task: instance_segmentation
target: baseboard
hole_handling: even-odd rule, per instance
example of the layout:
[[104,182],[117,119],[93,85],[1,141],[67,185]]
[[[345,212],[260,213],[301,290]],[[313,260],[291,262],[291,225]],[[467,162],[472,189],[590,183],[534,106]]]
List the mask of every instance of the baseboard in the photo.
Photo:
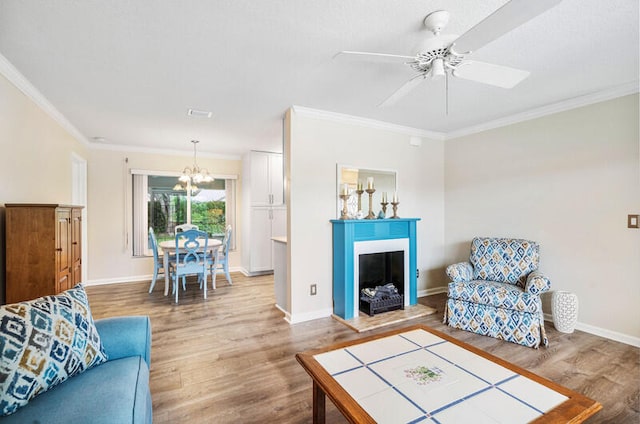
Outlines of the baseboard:
[[239,267],[238,266],[237,271],[242,273],[244,276],[249,277],[253,277],[262,275],[273,274],[273,270],[272,270],[253,272],[248,271],[245,267]]
[[417,297],[422,297],[439,294],[448,292],[447,291],[447,286],[441,286],[443,287],[429,288],[431,289],[421,290],[417,292]]
[[289,314],[289,317],[285,316],[285,320],[291,324],[295,324],[299,323],[313,320],[317,319],[330,317],[333,313],[332,307],[327,309],[319,310],[306,313],[295,314]]
[[[154,274],[148,274],[150,275],[129,276],[125,277],[109,278],[99,279],[87,280],[83,282],[86,286],[101,285],[119,283],[136,282],[145,281],[150,282]],[[158,278],[158,282],[159,281],[164,278],[163,276]]]
[[[640,338],[621,333],[582,323],[578,322],[575,327],[575,329],[588,333],[606,338],[612,340],[627,344],[636,347],[640,347]],[[544,320],[552,323],[553,321],[552,315],[549,313],[544,313]]]
[[284,319],[287,323],[291,324],[291,314],[287,311],[281,307],[277,304],[274,304],[274,306],[284,314]]
[[[129,276],[123,277],[119,277],[99,279],[87,280],[83,282],[85,286],[100,285],[113,284],[117,283],[138,282],[145,281],[150,282],[154,274],[149,274],[147,275]],[[238,267],[230,267],[229,270],[230,273],[235,272],[243,272],[242,268]],[[164,274],[160,274],[157,283],[164,280]],[[218,270],[218,275],[223,271]]]

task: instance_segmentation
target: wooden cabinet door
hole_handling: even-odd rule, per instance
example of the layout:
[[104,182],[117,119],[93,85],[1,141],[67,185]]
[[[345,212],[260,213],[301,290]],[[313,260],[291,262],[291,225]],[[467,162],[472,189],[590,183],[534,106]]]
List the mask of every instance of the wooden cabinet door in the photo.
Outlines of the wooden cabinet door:
[[56,250],[55,254],[56,276],[56,292],[67,290],[71,286],[71,265],[72,261],[71,254],[71,210],[67,208],[60,208],[56,210]]
[[81,282],[82,278],[82,267],[81,263],[82,255],[82,247],[81,243],[82,239],[82,209],[72,209],[71,218],[71,257],[72,269],[70,286],[72,287]]

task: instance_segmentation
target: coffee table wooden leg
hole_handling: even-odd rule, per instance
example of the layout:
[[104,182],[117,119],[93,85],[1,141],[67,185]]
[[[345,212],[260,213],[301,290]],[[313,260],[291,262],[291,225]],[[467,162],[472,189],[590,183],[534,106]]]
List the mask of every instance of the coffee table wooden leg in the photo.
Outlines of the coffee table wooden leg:
[[313,384],[313,424],[325,424],[325,394],[321,387],[320,387],[314,379]]

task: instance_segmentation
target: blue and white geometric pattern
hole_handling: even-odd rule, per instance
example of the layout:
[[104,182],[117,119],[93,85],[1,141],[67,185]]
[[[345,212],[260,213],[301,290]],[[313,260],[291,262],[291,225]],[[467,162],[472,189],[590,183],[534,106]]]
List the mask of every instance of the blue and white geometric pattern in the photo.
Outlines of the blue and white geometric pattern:
[[94,325],[86,294],[82,285],[78,285],[74,288],[53,296],[47,296],[30,301],[0,306],[0,415],[8,415],[25,405],[34,397],[71,377],[107,360],[99,335]]
[[539,306],[540,312],[536,313],[527,312],[497,307],[490,305],[470,302],[449,298],[445,307],[445,321],[451,327],[523,345],[528,347],[537,348],[541,345],[548,346],[541,306]]
[[537,270],[539,261],[539,245],[529,240],[500,238],[474,238],[471,244],[470,261],[451,265],[447,269],[447,274],[452,281],[448,286],[448,299],[444,313],[444,322],[452,327],[501,339],[526,346],[537,348],[541,345],[548,346],[548,340],[546,336],[540,294],[548,291],[551,286],[550,280]]
[[528,240],[504,238],[476,238],[472,240],[470,261],[474,271],[474,279],[488,280],[516,284],[524,288],[527,275],[538,269],[539,255],[539,247],[537,243]]
[[313,356],[320,364],[377,423],[449,423],[486,422],[511,424],[530,422],[565,401],[567,397],[545,386],[424,330],[418,329],[320,354]]
[[462,282],[469,281],[473,279],[473,269],[472,265],[468,262],[463,262],[454,264],[447,267],[446,272],[448,276],[452,282]]
[[524,292],[520,287],[511,284],[492,281],[476,280],[472,280],[467,282],[455,282],[449,283],[448,292],[450,298],[457,299],[468,302],[490,305],[495,307],[532,313],[539,313],[541,308],[539,296]]

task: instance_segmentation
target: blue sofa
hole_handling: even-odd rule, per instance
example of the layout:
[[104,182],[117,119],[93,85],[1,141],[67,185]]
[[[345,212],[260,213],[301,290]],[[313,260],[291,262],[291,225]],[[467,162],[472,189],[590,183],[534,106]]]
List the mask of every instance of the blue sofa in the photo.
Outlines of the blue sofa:
[[149,373],[151,342],[151,330],[149,317],[144,316],[131,316],[96,320],[95,324],[109,360],[77,375],[37,396],[26,405],[10,415],[0,418],[0,423],[44,423],[50,424],[59,423],[90,423],[95,424],[152,423],[152,405],[149,384]]

